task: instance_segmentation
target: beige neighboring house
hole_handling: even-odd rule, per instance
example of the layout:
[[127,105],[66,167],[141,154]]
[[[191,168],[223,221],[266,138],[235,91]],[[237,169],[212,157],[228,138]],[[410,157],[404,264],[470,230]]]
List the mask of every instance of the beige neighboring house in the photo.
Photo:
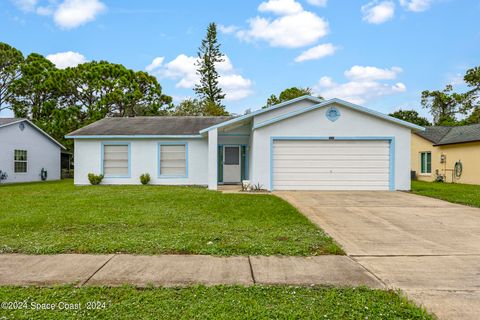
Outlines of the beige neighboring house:
[[417,180],[428,181],[435,181],[439,175],[447,182],[471,184],[480,184],[480,124],[454,127],[440,126],[426,127],[426,131],[420,131],[412,133],[411,162],[412,171],[415,171]]

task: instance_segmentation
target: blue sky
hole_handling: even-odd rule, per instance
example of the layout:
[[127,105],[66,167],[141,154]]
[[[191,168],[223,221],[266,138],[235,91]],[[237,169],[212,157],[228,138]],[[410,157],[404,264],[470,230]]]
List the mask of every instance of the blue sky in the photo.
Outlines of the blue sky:
[[400,108],[414,108],[426,114],[420,105],[420,91],[427,89],[441,89],[448,83],[454,83],[460,91],[464,88],[461,78],[466,69],[480,64],[480,0],[381,0],[377,1],[313,0],[174,1],[80,0],[1,0],[0,5],[0,40],[18,48],[26,55],[34,51],[47,56],[60,67],[93,60],[106,60],[124,65],[135,70],[147,70],[158,77],[165,93],[174,97],[176,101],[194,95],[191,88],[196,80],[194,64],[196,52],[209,21],[219,24],[219,39],[228,61],[218,66],[221,74],[221,83],[227,93],[227,110],[240,114],[247,108],[256,109],[264,104],[269,95],[291,86],[310,87],[317,93],[329,98],[338,97],[387,113]]

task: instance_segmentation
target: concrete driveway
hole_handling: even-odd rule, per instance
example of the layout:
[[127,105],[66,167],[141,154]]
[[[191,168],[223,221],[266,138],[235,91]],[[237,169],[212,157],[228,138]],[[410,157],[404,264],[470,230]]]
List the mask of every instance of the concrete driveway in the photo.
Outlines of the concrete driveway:
[[443,319],[480,319],[480,209],[453,204],[443,201],[402,192],[274,192],[295,206],[313,222],[319,226],[334,238],[352,258],[372,273],[389,287],[402,289],[413,299],[423,305]]

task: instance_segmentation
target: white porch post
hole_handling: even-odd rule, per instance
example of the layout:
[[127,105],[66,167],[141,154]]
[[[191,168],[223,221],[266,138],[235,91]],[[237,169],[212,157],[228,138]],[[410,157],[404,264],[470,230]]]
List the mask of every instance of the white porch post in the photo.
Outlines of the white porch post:
[[211,190],[217,190],[218,180],[218,133],[217,129],[213,129],[208,132],[208,188]]

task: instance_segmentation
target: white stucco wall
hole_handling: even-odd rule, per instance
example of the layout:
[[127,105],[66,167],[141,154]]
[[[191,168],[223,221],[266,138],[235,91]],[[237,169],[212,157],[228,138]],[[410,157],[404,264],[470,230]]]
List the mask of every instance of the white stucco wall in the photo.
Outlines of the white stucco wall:
[[410,129],[397,125],[385,120],[335,104],[342,116],[336,121],[332,122],[326,118],[325,112],[331,105],[283,120],[255,130],[252,134],[251,161],[251,183],[260,183],[266,188],[270,188],[270,137],[275,136],[318,137],[371,137],[375,136],[382,137],[395,137],[395,190],[410,190]]
[[[0,128],[0,170],[7,172],[8,178],[0,183],[13,183],[22,182],[41,181],[40,174],[42,167],[48,172],[47,180],[56,180],[60,179],[61,171],[61,148],[42,133],[28,123],[23,121],[25,127],[23,131],[20,130],[18,123],[13,124]],[[14,150],[27,150],[27,173],[14,173]]]
[[[100,140],[80,139],[75,139],[74,157],[75,161],[74,182],[77,185],[85,185],[89,184],[87,175],[90,173],[100,174],[101,170],[101,148],[102,142],[126,142],[130,143],[130,159],[131,173],[130,178],[104,178],[101,184],[140,184],[139,176],[144,173],[149,173],[151,177],[150,184],[179,185],[208,185],[208,146],[207,139],[132,139],[128,140],[116,139],[104,139]],[[162,178],[158,176],[158,151],[157,147],[159,142],[169,142],[188,143],[188,177],[184,178]]]
[[263,113],[258,115],[254,117],[253,122],[254,125],[258,125],[257,124],[271,119],[291,112],[297,111],[302,109],[313,105],[318,103],[308,100],[303,100],[285,106],[277,109],[272,110],[269,112]]

